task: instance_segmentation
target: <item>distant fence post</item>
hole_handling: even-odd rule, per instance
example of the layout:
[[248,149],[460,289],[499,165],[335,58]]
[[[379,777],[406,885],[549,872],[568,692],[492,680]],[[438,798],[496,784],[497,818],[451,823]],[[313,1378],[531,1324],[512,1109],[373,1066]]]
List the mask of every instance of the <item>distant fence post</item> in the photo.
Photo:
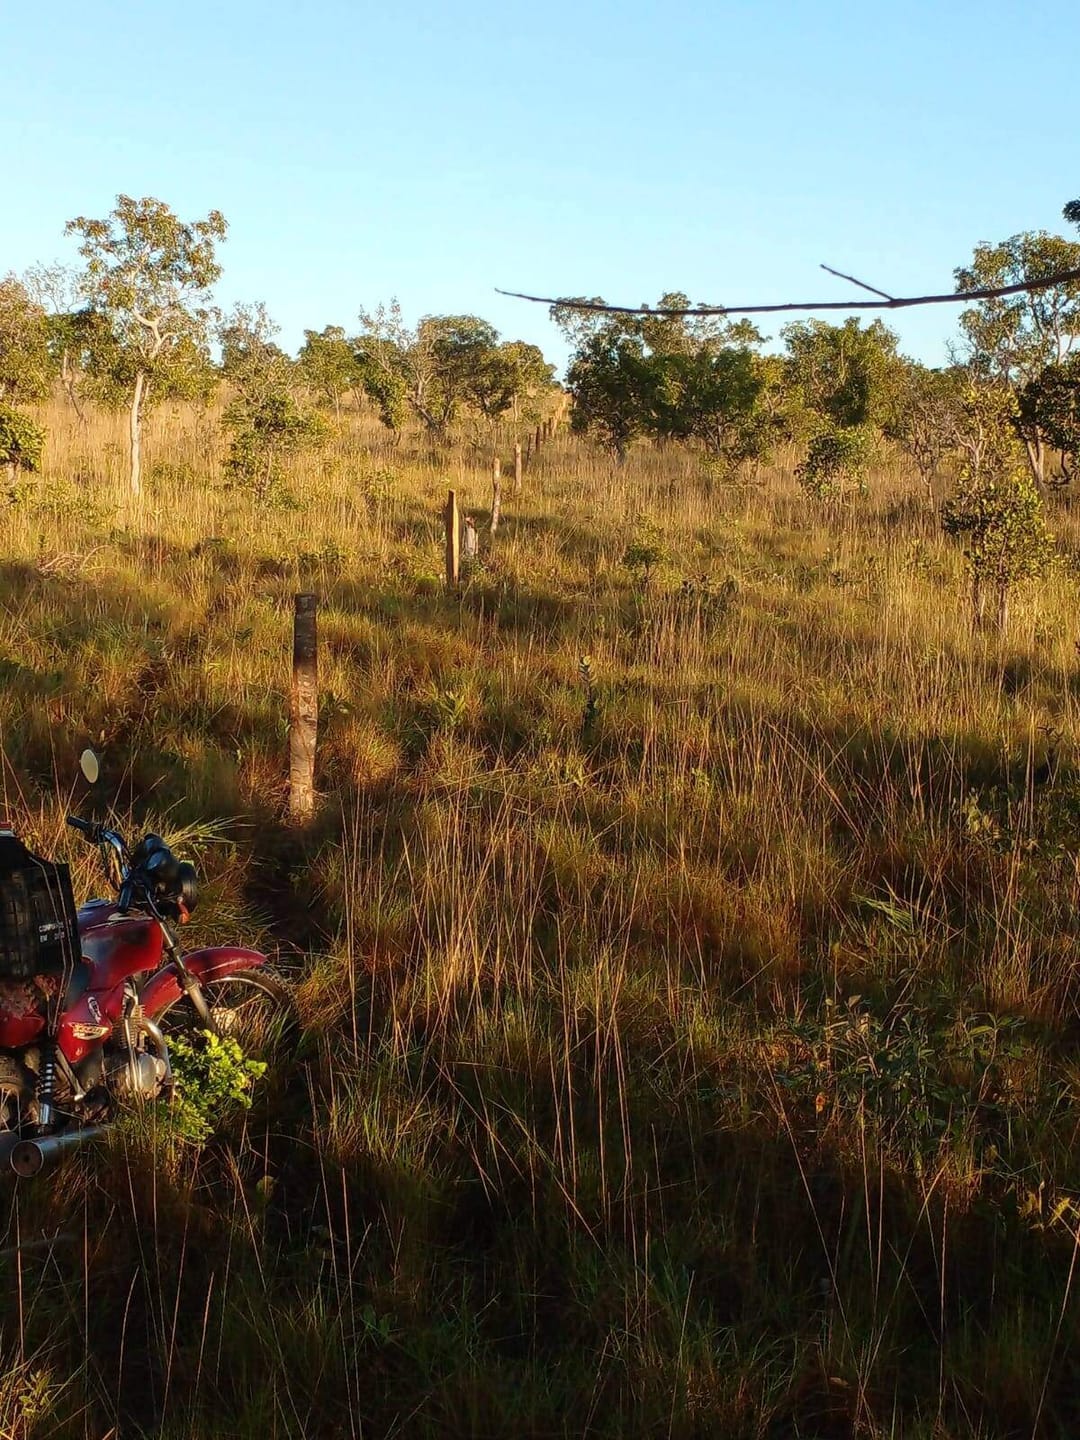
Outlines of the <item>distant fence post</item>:
[[289,811],[293,823],[303,823],[313,815],[315,807],[315,772],[318,712],[317,639],[317,595],[310,593],[299,593],[294,596],[293,654],[290,723]]
[[492,482],[493,486],[491,514],[491,534],[493,535],[497,532],[501,517],[501,459],[497,456],[493,458],[492,473]]
[[534,453],[538,454],[541,448],[542,442],[542,426],[538,424],[535,432]]
[[459,579],[459,548],[460,542],[458,509],[456,492],[450,488],[444,513],[445,535],[445,554],[446,582],[449,587],[457,586]]
[[514,486],[515,492],[520,492],[522,487],[522,477],[523,463],[522,446],[520,442],[516,442],[514,450]]

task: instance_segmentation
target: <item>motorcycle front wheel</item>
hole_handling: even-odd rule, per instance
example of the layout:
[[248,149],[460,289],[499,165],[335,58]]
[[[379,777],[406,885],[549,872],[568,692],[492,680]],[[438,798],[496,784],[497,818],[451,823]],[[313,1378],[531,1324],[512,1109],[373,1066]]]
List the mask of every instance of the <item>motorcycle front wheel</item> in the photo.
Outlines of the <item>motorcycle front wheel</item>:
[[[212,1032],[221,1037],[234,1039],[246,1058],[270,1062],[283,1055],[288,1045],[295,1041],[297,1025],[296,1013],[289,986],[277,976],[265,971],[251,970],[199,982],[209,1011]],[[156,1017],[167,1041],[171,1034],[194,1036],[207,1030],[206,1024],[187,995],[182,995]]]

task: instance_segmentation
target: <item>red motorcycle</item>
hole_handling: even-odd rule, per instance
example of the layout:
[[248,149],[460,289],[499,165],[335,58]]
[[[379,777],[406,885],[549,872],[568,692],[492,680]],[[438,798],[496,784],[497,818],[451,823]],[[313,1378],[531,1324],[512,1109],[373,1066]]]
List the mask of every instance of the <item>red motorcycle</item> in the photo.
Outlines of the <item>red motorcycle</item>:
[[[147,834],[131,850],[118,832],[71,815],[66,822],[100,849],[116,898],[91,900],[75,911],[66,868],[36,859],[8,832],[0,842],[13,857],[0,883],[0,1021],[0,1137],[17,1175],[33,1176],[56,1155],[98,1134],[120,1103],[168,1096],[173,1088],[167,1035],[176,1032],[233,1035],[247,1052],[270,1044],[288,1011],[288,987],[268,970],[264,954],[238,946],[218,946],[181,953],[177,932],[196,906],[198,880],[193,866],[178,859],[158,835]],[[20,853],[30,862],[20,868]]]

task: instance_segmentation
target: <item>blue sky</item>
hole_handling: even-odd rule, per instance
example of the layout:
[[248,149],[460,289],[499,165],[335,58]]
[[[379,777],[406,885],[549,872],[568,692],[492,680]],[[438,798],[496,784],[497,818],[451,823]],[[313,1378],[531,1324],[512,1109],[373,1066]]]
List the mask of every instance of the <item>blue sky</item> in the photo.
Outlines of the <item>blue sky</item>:
[[[1062,230],[1061,205],[1080,193],[1080,123],[1075,86],[1080,10],[1074,0],[908,0],[904,5],[766,0],[551,0],[543,6],[479,0],[455,5],[332,0],[188,0],[183,6],[132,0],[58,0],[39,6],[0,0],[0,124],[5,156],[0,272],[70,255],[62,223],[75,214],[105,215],[118,192],[159,195],[188,219],[219,207],[230,222],[221,299],[265,301],[293,346],[306,326],[354,325],[357,310],[397,294],[407,314],[471,311],[563,358],[545,310],[494,295],[495,285],[541,293],[586,293],[634,304],[679,287],[698,302],[843,298],[844,286],[816,268],[822,260],[898,294],[951,288],[951,273],[977,243],[1035,227]],[[956,313],[946,307],[892,317],[908,353],[942,360]]]

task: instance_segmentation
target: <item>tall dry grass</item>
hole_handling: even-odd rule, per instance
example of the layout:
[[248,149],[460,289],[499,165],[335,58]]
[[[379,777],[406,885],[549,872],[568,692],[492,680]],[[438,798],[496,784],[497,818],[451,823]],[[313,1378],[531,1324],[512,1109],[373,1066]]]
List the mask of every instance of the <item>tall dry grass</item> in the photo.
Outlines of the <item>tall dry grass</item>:
[[[163,410],[150,420],[145,497],[125,495],[121,424],[97,415],[88,427],[52,406],[46,469],[0,517],[0,716],[7,818],[95,882],[62,826],[78,752],[90,742],[103,754],[109,799],[126,825],[185,828],[209,877],[198,934],[265,943],[295,973],[306,1035],[300,1050],[204,1151],[176,1146],[161,1116],[130,1125],[117,1144],[10,1196],[0,1422],[11,1434],[322,1435],[964,1436],[1068,1434],[1076,1427],[1077,995],[1073,917],[1077,898],[1075,525],[1058,509],[1062,564],[1019,600],[1006,641],[971,635],[961,565],[901,465],[886,468],[849,514],[826,516],[796,490],[789,456],[750,485],[719,485],[689,453],[639,450],[623,471],[563,434],[504,499],[504,526],[456,596],[442,586],[439,508],[450,483],[485,530],[490,452],[464,442],[434,459],[415,436],[390,447],[367,416],[346,412],[326,453],[300,461],[271,507],[224,485],[215,415]],[[291,594],[301,586],[321,594],[321,814],[303,837],[282,825]],[[662,526],[668,560],[645,584],[620,562],[646,519]]]

